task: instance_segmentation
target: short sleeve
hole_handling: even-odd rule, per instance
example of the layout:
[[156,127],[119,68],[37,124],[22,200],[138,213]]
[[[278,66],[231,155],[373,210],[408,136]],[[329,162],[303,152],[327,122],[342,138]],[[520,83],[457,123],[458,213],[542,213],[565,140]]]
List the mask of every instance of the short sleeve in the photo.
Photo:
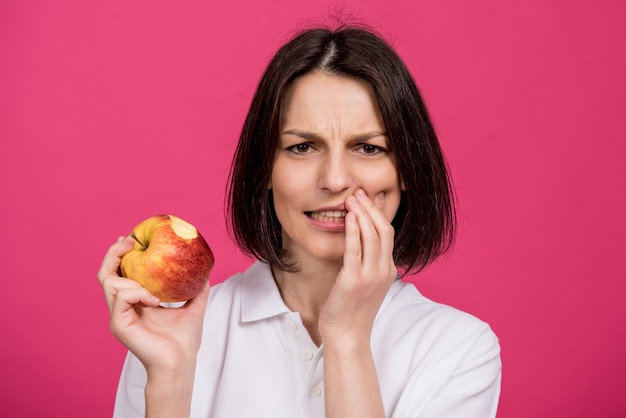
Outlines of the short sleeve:
[[117,392],[113,418],[141,418],[145,417],[145,387],[147,379],[147,375],[144,366],[133,354],[129,352],[125,360]]
[[419,418],[438,418],[442,417],[451,418],[482,418],[495,417],[500,393],[502,366],[500,356],[500,346],[497,338],[488,327],[469,349],[438,391],[428,403]]

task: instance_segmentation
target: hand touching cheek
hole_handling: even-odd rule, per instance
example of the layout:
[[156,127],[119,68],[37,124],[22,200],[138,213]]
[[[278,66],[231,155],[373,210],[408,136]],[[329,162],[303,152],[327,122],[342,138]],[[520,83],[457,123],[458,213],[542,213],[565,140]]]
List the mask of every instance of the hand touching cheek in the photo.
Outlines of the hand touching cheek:
[[374,320],[382,302],[397,273],[393,258],[394,229],[382,212],[385,198],[383,193],[376,194],[373,201],[360,189],[346,199],[345,238],[345,250],[343,264],[320,317],[319,329],[325,344],[334,341],[341,341],[341,344],[368,344]]

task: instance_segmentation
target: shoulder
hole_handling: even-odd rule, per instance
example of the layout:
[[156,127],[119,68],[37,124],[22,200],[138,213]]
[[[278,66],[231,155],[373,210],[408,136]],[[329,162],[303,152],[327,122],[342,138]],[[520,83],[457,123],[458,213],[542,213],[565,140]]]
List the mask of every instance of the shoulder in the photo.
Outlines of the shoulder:
[[392,286],[381,308],[380,314],[381,318],[392,317],[396,320],[402,317],[401,323],[410,326],[420,326],[427,327],[432,326],[436,327],[449,326],[455,327],[468,328],[471,330],[482,329],[488,326],[485,322],[471,314],[445,304],[434,301],[422,295],[419,291],[413,284],[397,280]]
[[422,355],[427,353],[448,358],[460,356],[481,346],[491,352],[493,356],[499,355],[499,347],[498,338],[487,323],[471,314],[447,305],[433,301],[421,294],[413,284],[397,280],[392,287],[379,313],[376,329],[379,338],[388,339],[395,339],[399,345],[405,345],[419,351],[423,350]]
[[398,399],[394,407],[399,416],[494,416],[499,394],[501,374],[500,346],[496,335],[487,323],[471,314],[441,303],[426,298],[411,284],[399,280],[394,283],[378,315],[372,335],[372,349],[380,376],[382,389],[388,398]]

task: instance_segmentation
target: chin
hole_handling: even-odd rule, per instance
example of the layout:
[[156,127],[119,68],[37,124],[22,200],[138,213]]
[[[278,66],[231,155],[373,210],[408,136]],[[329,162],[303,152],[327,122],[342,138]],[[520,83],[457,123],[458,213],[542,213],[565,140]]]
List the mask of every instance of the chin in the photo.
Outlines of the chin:
[[345,244],[343,241],[343,234],[341,244],[329,243],[326,245],[321,245],[313,249],[310,253],[311,257],[317,259],[321,261],[338,262],[344,261],[343,260],[345,249]]

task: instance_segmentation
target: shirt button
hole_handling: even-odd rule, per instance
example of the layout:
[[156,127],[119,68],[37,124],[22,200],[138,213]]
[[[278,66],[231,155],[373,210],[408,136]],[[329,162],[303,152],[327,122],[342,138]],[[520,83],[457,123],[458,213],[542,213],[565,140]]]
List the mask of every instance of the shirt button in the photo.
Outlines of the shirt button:
[[304,360],[309,361],[313,359],[313,353],[310,351],[305,351],[303,354],[303,356]]
[[311,396],[317,398],[321,396],[321,389],[318,387],[313,387],[312,389],[311,387],[310,394]]
[[291,320],[288,324],[289,329],[293,332],[296,332],[298,327],[296,323],[292,321]]

